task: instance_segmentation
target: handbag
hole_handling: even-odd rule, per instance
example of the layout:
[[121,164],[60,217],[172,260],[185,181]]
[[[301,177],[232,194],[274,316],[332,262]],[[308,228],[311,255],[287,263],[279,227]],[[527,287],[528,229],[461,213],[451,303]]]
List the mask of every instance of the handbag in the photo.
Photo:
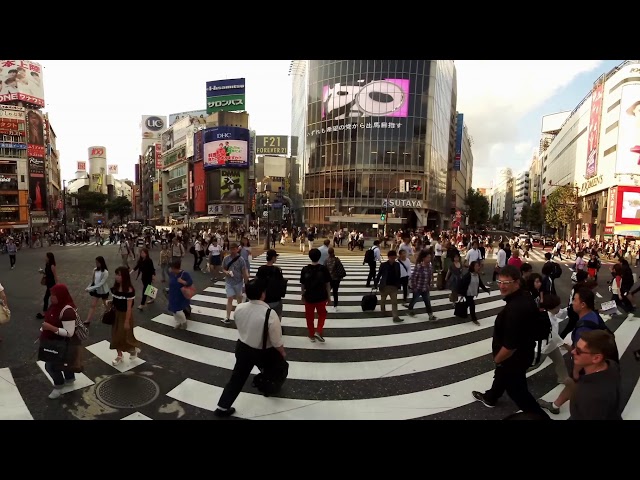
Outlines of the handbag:
[[157,288],[150,284],[145,288],[144,295],[145,295],[152,298],[152,299],[156,299],[157,294],[158,290]]
[[59,338],[49,339],[41,339],[38,351],[38,360],[48,363],[63,364],[67,363],[69,350],[69,339],[60,337]]
[[113,307],[113,303],[109,310],[105,311],[105,312],[102,317],[102,323],[108,325],[113,325],[115,322],[116,314],[116,310],[114,306]]
[[467,313],[468,308],[467,303],[465,299],[462,299],[462,300],[455,303],[454,310],[454,314],[456,317],[463,318],[467,318],[468,316],[468,311]]
[[258,389],[264,396],[269,396],[278,393],[288,376],[289,364],[282,356],[279,351],[274,348],[267,349],[266,345],[268,337],[268,322],[272,309],[268,308],[266,312],[262,338],[262,366],[259,374],[255,376],[252,385]]
[[[189,286],[185,286],[181,287],[181,291],[184,297],[188,300],[189,300],[196,294],[196,290],[195,285],[194,287],[193,284]],[[181,277],[179,278],[182,278],[182,274]]]
[[0,305],[0,325],[3,325],[9,323],[11,317],[11,313],[9,309],[4,305]]

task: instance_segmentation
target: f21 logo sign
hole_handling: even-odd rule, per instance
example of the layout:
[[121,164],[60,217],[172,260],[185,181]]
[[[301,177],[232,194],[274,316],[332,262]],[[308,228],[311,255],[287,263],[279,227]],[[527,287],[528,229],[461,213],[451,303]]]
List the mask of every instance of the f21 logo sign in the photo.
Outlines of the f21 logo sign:
[[370,117],[374,116],[383,117],[407,117],[410,81],[406,79],[384,79],[366,83],[362,81],[352,85],[337,83],[331,87],[327,85],[323,87],[322,120]]

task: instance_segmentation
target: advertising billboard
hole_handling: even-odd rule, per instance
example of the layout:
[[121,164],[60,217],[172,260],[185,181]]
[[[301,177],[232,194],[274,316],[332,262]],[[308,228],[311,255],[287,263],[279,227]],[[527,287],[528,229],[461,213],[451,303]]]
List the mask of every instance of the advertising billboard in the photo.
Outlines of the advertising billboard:
[[248,168],[248,151],[250,136],[250,130],[237,127],[216,127],[203,130],[203,136],[204,146],[203,150],[204,158],[204,165],[205,169],[227,167]]
[[159,139],[161,132],[165,130],[167,126],[167,120],[166,116],[156,115],[143,115],[141,123],[142,137],[144,139]]
[[617,191],[615,223],[614,233],[617,235],[627,235],[640,237],[640,187],[632,186],[618,186]]
[[408,116],[408,107],[410,79],[388,79],[376,80],[365,84],[357,83],[352,85],[339,83],[324,86],[322,94],[322,109],[321,113],[322,119],[338,119],[372,117],[399,117],[403,118]]
[[185,118],[191,118],[193,123],[206,124],[207,110],[195,110],[193,111],[189,111],[171,114],[169,116],[169,120],[168,127],[172,126],[176,121]]
[[221,111],[245,111],[245,78],[239,78],[237,79],[231,79],[212,81],[206,82],[206,113],[209,114]]
[[163,153],[162,156],[163,168],[167,168],[173,165],[181,162],[186,160],[186,149],[184,146],[169,153]]
[[205,174],[203,162],[195,162],[193,165],[193,208],[194,213],[207,213],[207,207],[205,187]]
[[44,136],[44,122],[42,114],[38,111],[34,110],[28,110],[26,115],[27,123],[27,133],[28,143],[34,145],[45,145]]
[[108,165],[108,169],[107,167],[108,173],[110,175],[118,175],[118,165]]
[[0,103],[8,103],[17,101],[21,101],[39,107],[45,107],[42,78],[42,69],[41,65],[35,62],[20,60],[0,60]]
[[160,171],[163,167],[162,156],[162,151],[161,144],[156,142],[155,147],[155,161],[156,169]]
[[86,172],[86,162],[84,161],[78,161],[77,164],[77,171]]
[[597,173],[598,152],[603,99],[604,87],[604,83],[602,83],[593,89],[591,98],[592,102],[591,104],[587,151],[586,174],[587,179],[596,175]]
[[204,131],[200,130],[194,133],[194,162],[204,162],[204,141],[203,132]]
[[239,169],[224,169],[220,171],[219,192],[214,193],[215,197],[219,193],[220,202],[225,203],[233,203],[244,202],[246,190],[247,171]]
[[615,172],[622,174],[640,174],[640,84],[629,84],[622,87],[620,106],[620,113],[618,127],[618,137],[616,167]]
[[461,171],[461,157],[463,136],[464,120],[464,115],[458,112],[457,119],[456,135],[455,146],[455,154],[453,168],[454,171]]
[[284,135],[271,135],[269,136],[256,136],[256,155],[288,155],[288,136]]
[[29,144],[27,148],[28,156],[29,195],[31,203],[31,211],[36,212],[38,211],[43,212],[47,212],[47,189],[45,175],[44,147],[40,145],[33,145]]
[[26,137],[25,114],[25,108],[21,107],[17,107],[10,105],[0,105],[0,134],[11,135],[21,137]]

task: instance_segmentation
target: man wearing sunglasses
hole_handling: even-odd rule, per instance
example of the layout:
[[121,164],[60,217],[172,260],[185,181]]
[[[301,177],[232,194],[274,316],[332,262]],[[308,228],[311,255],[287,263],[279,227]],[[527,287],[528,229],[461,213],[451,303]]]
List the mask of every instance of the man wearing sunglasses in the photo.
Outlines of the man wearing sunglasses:
[[500,271],[497,283],[506,304],[502,311],[497,315],[494,326],[492,349],[493,356],[496,367],[492,387],[484,393],[477,391],[471,392],[474,398],[490,408],[495,407],[498,401],[505,391],[521,411],[525,413],[548,418],[528,389],[526,374],[528,368],[533,363],[535,351],[534,324],[539,318],[538,309],[531,294],[521,288],[521,274],[519,269],[512,265],[507,265]]
[[578,380],[570,404],[570,420],[622,420],[620,396],[620,372],[618,363],[612,359],[618,354],[614,336],[605,330],[589,330],[581,333],[580,338],[572,352],[574,364],[583,370],[584,374]]

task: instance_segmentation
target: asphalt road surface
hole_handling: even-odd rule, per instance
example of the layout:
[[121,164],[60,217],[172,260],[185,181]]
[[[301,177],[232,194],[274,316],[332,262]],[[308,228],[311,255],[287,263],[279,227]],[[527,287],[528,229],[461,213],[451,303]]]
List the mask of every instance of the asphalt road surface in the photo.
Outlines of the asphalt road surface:
[[[517,409],[505,395],[497,408],[488,409],[472,398],[471,391],[489,389],[493,372],[490,348],[493,322],[503,303],[493,283],[491,294],[481,293],[476,303],[481,326],[454,317],[447,291],[432,292],[432,302],[438,321],[430,322],[420,302],[412,319],[403,306],[399,310],[405,321],[397,325],[377,312],[361,312],[360,298],[371,290],[364,287],[367,272],[360,256],[343,257],[347,274],[340,287],[340,310],[329,313],[325,328],[326,343],[310,343],[307,337],[303,309],[299,299],[298,272],[309,261],[307,255],[284,253],[278,261],[290,281],[284,309],[285,345],[290,366],[289,377],[279,396],[264,398],[252,387],[250,379],[235,404],[235,419],[502,419]],[[111,272],[121,263],[116,246],[58,245],[45,248],[20,250],[15,270],[9,270],[9,256],[0,255],[0,281],[7,291],[13,319],[0,330],[0,419],[213,419],[217,401],[234,365],[235,327],[222,325],[225,301],[223,285],[210,283],[208,274],[193,273],[199,294],[192,300],[193,316],[187,330],[175,330],[162,293],[144,312],[134,312],[135,334],[143,346],[138,360],[130,362],[126,353],[124,363],[117,367],[110,365],[116,353],[109,350],[110,327],[100,324],[101,306],[96,312],[84,354],[85,370],[58,400],[47,399],[53,385],[36,360],[37,340],[41,323],[34,315],[41,310],[44,289],[39,282],[38,268],[44,267],[46,251],[55,252],[60,280],[68,285],[84,319],[92,299],[83,289],[90,284],[95,256],[103,255]],[[624,418],[640,420],[640,363],[635,361],[631,352],[640,348],[640,320],[634,317],[616,316],[606,321],[615,334],[622,358]],[[552,400],[559,390],[548,360],[530,374],[530,390],[537,396]],[[563,261],[564,273],[555,286],[564,303],[569,298],[572,261]],[[541,250],[535,248],[530,261],[539,273],[543,258]],[[484,280],[490,282],[495,256],[486,259]],[[568,404],[552,419],[568,419]],[[264,263],[264,255],[253,259],[252,271]],[[606,284],[597,291],[608,301]],[[136,281],[137,305],[140,299],[141,282]],[[192,271],[192,255],[188,255],[186,270]],[[152,259],[157,263],[159,250],[152,250]]]

